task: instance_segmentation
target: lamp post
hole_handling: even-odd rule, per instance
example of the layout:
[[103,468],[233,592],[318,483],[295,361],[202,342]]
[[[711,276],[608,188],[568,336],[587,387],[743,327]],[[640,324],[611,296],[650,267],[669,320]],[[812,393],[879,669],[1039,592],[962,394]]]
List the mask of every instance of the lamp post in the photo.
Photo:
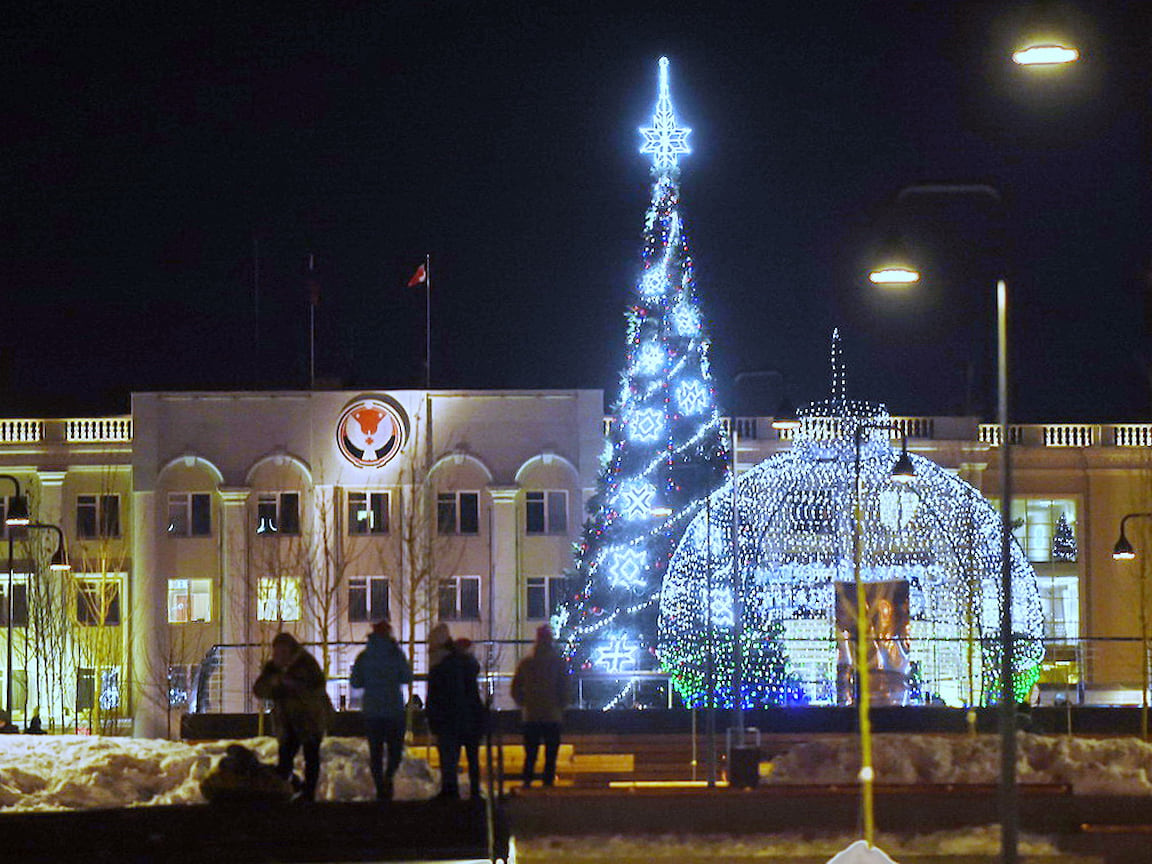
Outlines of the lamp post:
[[[1001,599],[999,637],[1001,652],[1001,701],[1000,708],[1001,768],[999,790],[1002,848],[1002,864],[1016,864],[1018,843],[1016,767],[1016,702],[1013,687],[1013,653],[1011,559],[1011,513],[1012,481],[1010,439],[1008,420],[1008,337],[1007,323],[1008,307],[1006,279],[1000,278],[995,282],[997,342],[997,421],[1000,447]],[[1002,196],[994,187],[983,184],[919,184],[903,188],[895,198],[898,203],[914,195],[955,195],[988,198],[1000,208],[1003,204]],[[905,262],[889,262],[869,273],[869,280],[878,285],[909,285],[919,280],[919,273]],[[890,272],[900,273],[899,278],[885,276]]]
[[[1141,637],[1142,696],[1141,707],[1141,737],[1146,741],[1148,734],[1149,692],[1150,687],[1148,657],[1148,638],[1146,592],[1147,577],[1142,572],[1139,582],[1139,618]],[[1129,519],[1152,519],[1152,513],[1146,512],[1127,513],[1121,520],[1119,537],[1113,548],[1112,556],[1116,560],[1133,560],[1136,556],[1135,549],[1126,537],[1125,526]]]
[[[862,545],[862,499],[861,450],[865,433],[870,429],[883,430],[895,430],[895,424],[861,422],[856,425],[853,436],[854,454],[853,574],[856,599],[856,682],[858,717],[861,748],[861,765],[859,776],[861,787],[861,806],[865,840],[870,848],[873,844],[875,829],[873,798],[874,771],[872,761],[870,711],[870,687],[867,651],[867,599],[861,573]],[[907,435],[901,431],[902,450],[892,469],[891,476],[895,482],[908,482],[915,478],[915,471],[907,452]]]
[[14,476],[3,474],[0,478],[11,482],[15,488],[15,494],[9,501],[9,505],[6,509],[5,520],[7,539],[7,570],[6,621],[5,709],[10,723],[12,721],[13,699],[13,565],[13,542],[14,538],[12,528],[29,525],[27,501],[21,494],[19,481]]

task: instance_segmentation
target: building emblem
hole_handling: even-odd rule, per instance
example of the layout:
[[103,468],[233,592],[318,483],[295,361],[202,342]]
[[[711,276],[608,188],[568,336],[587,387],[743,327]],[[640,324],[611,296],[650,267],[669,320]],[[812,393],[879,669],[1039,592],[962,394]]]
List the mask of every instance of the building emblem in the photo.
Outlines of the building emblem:
[[408,416],[401,405],[389,397],[380,395],[358,397],[347,404],[340,415],[336,430],[337,443],[341,453],[352,465],[371,468],[380,467],[388,462],[402,450],[408,438],[410,426]]

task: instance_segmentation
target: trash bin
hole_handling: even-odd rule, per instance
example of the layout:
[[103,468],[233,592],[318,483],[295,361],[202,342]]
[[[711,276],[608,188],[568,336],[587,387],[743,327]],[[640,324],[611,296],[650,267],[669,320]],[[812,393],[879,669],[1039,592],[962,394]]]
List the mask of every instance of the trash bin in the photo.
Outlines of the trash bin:
[[730,787],[751,789],[757,787],[759,780],[759,765],[761,753],[761,742],[759,728],[750,727],[742,730],[727,729],[727,743],[728,779]]

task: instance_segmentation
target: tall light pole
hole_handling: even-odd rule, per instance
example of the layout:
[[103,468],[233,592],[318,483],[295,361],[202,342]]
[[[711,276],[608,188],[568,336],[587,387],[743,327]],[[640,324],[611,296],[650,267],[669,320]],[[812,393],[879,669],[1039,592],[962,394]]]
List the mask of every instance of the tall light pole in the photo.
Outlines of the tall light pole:
[[[873,799],[874,772],[872,758],[870,714],[870,687],[867,650],[867,598],[861,572],[862,552],[862,496],[861,449],[865,433],[870,429],[891,430],[895,428],[894,424],[861,422],[856,425],[853,436],[854,450],[853,570],[856,600],[856,681],[858,717],[861,751],[861,766],[858,777],[861,787],[861,810],[865,839],[869,847],[873,845],[875,826]],[[915,478],[915,471],[907,453],[907,436],[902,433],[902,451],[891,472],[892,479],[897,482],[908,482]]]
[[[1014,652],[1012,622],[1011,525],[1012,481],[1008,399],[1008,300],[1006,279],[998,278],[995,283],[997,343],[997,419],[1000,453],[999,461],[1001,537],[1001,601],[999,635],[1001,654],[1001,694],[1000,711],[1001,765],[999,794],[1002,846],[1001,852],[1002,864],[1016,864],[1018,841],[1018,793],[1016,781],[1016,703],[1013,685]],[[998,208],[1003,206],[1002,196],[994,187],[983,184],[947,184],[920,184],[906,187],[897,194],[897,203],[915,195],[937,195],[983,197],[992,200]],[[918,281],[919,273],[905,262],[887,261],[868,275],[873,284],[906,286]],[[898,273],[900,277],[888,277],[885,273]]]
[[[1141,705],[1141,736],[1145,741],[1148,736],[1149,692],[1150,685],[1148,649],[1148,634],[1146,586],[1147,580],[1145,573],[1141,573],[1139,580],[1139,618],[1141,637],[1142,696]],[[1113,559],[1118,560],[1133,560],[1136,556],[1135,549],[1127,538],[1125,528],[1129,519],[1152,519],[1152,513],[1146,512],[1127,513],[1121,520],[1119,537],[1113,548]]]
[[7,539],[7,580],[6,611],[6,655],[5,678],[5,708],[9,722],[12,721],[13,707],[13,557],[14,527],[27,526],[30,520],[28,512],[27,501],[21,494],[19,481],[14,476],[3,474],[0,478],[11,482],[15,488],[15,494],[9,501],[5,513],[5,520]]

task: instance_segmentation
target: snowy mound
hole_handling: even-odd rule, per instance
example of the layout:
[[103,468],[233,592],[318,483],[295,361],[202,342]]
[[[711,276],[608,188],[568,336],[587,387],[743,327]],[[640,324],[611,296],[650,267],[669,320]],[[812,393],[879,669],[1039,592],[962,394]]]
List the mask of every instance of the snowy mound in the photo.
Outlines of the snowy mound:
[[[0,736],[0,807],[9,810],[63,810],[152,805],[204,803],[199,784],[233,741],[192,744],[164,740],[77,736]],[[363,738],[333,738],[323,741],[321,776],[316,799],[324,801],[371,800],[375,794],[367,763],[367,745]],[[397,800],[425,799],[437,791],[438,777],[423,760],[405,759],[394,785]],[[240,742],[254,751],[265,763],[276,763],[276,740],[264,737]]]
[[[1152,795],[1152,745],[1133,738],[1091,739],[1020,734],[1017,767],[1019,782],[1027,784],[1069,784],[1075,794]],[[874,764],[878,784],[900,784],[997,783],[999,775],[999,737],[990,735],[970,736],[879,735],[874,737]],[[815,739],[798,745],[775,759],[770,783],[853,784],[859,769],[858,739],[849,735]]]

